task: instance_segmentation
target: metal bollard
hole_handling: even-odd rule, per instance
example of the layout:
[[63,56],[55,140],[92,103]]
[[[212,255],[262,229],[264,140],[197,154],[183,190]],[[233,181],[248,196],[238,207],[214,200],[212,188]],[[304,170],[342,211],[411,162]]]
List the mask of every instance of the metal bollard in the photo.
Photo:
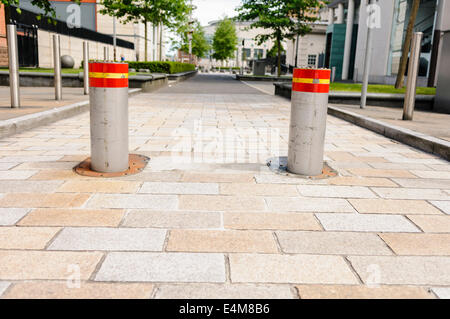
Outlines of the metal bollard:
[[419,67],[421,47],[422,40],[423,36],[423,32],[415,32],[412,39],[411,46],[411,50],[408,69],[407,83],[404,104],[403,116],[403,120],[413,120],[413,116],[414,112],[417,84],[417,79],[419,71]]
[[91,168],[93,171],[105,173],[123,172],[129,169],[128,129],[128,63],[98,62],[89,62],[90,88],[90,115],[91,137]]
[[53,45],[54,67],[54,74],[55,96],[55,100],[62,100],[62,80],[61,73],[60,42],[60,36],[58,35],[53,35]]
[[9,72],[10,80],[9,80],[11,100],[11,108],[20,108],[20,93],[19,70],[18,55],[17,38],[16,25],[12,24],[7,24],[7,32],[8,48],[9,68]]
[[288,171],[295,174],[310,176],[314,176],[322,174],[327,112],[331,70],[327,69],[295,69],[293,74],[291,114],[289,138],[288,165]]
[[89,65],[88,67],[89,59],[89,43],[86,41],[84,41],[83,44],[83,73],[84,91],[84,95],[88,95],[89,93]]

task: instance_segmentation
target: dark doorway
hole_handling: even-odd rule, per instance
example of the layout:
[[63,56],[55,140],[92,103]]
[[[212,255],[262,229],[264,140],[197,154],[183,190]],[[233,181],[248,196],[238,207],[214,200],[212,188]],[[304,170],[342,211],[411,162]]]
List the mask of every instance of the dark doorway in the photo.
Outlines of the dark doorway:
[[19,67],[38,67],[39,64],[38,53],[37,27],[27,25],[18,23],[17,26],[17,37],[19,61]]
[[324,64],[325,68],[330,68],[331,49],[332,43],[332,38],[333,34],[331,33],[327,33],[326,45],[325,58]]

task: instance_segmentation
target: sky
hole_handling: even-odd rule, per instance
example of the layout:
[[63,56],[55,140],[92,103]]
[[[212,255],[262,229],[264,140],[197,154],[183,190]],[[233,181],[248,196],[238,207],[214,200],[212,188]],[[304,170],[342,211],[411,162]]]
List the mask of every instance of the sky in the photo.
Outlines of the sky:
[[241,1],[239,0],[193,0],[193,4],[198,7],[194,12],[194,18],[197,18],[201,23],[201,25],[205,26],[211,21],[220,19],[224,17],[225,15],[229,17],[236,15],[235,8],[240,5]]

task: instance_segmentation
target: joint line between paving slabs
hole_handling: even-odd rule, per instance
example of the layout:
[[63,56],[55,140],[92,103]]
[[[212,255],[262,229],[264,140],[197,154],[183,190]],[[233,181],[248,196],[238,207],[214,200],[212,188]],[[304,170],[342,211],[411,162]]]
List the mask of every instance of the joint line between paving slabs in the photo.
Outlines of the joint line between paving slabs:
[[99,261],[91,275],[88,280],[89,281],[95,281],[96,276],[100,269],[108,254],[108,252],[102,252],[101,251],[102,255]]
[[350,269],[356,277],[358,280],[360,284],[365,285],[364,281],[362,279],[355,269],[354,268],[350,261],[351,260],[348,260],[347,256],[342,256],[345,262],[346,262]]

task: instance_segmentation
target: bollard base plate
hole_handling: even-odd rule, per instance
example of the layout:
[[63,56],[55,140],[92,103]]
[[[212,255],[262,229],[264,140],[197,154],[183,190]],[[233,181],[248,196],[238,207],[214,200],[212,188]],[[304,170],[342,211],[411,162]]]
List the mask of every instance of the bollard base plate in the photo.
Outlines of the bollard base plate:
[[106,173],[93,171],[91,168],[91,158],[88,158],[73,168],[74,172],[78,174],[83,176],[103,178],[121,177],[124,176],[134,175],[142,172],[149,162],[150,158],[146,157],[146,156],[134,154],[129,154],[129,166],[128,170],[122,172]]
[[287,157],[275,157],[277,158],[272,158],[267,161],[267,165],[271,171],[277,174],[286,176],[290,177],[294,177],[308,179],[315,179],[313,180],[321,179],[325,179],[335,177],[339,174],[325,162],[323,167],[322,174],[315,176],[311,176],[301,175],[290,173],[287,169]]

